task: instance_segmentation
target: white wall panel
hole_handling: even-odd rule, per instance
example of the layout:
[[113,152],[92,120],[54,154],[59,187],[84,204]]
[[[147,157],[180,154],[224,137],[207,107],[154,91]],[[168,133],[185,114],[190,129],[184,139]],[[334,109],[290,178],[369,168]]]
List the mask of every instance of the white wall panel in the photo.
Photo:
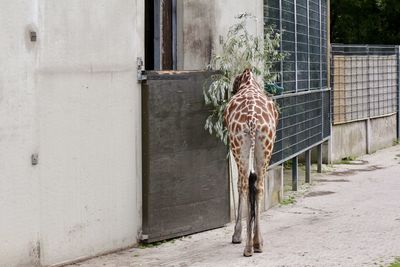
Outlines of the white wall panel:
[[22,266],[32,266],[36,264],[38,259],[38,242],[39,196],[37,169],[31,165],[30,158],[31,154],[37,151],[38,140],[37,136],[34,82],[34,65],[36,53],[35,46],[29,42],[29,30],[36,20],[36,1],[30,0],[22,0],[20,1],[1,1],[0,6],[0,134],[0,266],[11,266],[15,264]]
[[[144,0],[21,0],[0,2],[0,217],[0,266],[19,266],[50,265],[95,255],[135,244],[141,227],[141,102],[140,85],[136,80],[136,57],[144,55]],[[39,165],[31,166],[30,154],[39,152]],[[37,30],[37,42],[29,42],[29,29]]]
[[117,1],[101,0],[42,0],[40,7],[40,20],[39,27],[41,36],[37,83],[39,102],[41,210],[41,244],[43,264],[53,264],[88,256],[132,245],[136,243],[141,221],[140,207],[141,173],[141,128],[140,85],[136,80],[136,56],[143,56],[143,1],[121,0]]

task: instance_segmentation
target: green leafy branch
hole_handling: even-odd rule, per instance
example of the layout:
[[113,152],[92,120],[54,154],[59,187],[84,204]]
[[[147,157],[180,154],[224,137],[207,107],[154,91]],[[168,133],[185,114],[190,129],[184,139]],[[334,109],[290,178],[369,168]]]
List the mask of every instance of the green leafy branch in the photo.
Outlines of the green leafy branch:
[[256,18],[249,13],[242,13],[235,18],[239,21],[230,27],[226,37],[220,54],[212,56],[208,69],[213,70],[219,70],[216,74],[212,75],[210,79],[204,86],[204,97],[205,103],[211,107],[210,114],[206,120],[205,125],[205,129],[218,138],[226,145],[227,143],[227,130],[223,121],[224,110],[229,101],[232,96],[232,84],[235,77],[239,75],[247,68],[251,69],[259,81],[270,84],[276,81],[278,77],[278,73],[273,71],[275,64],[283,59],[284,55],[279,51],[280,41],[280,34],[276,32],[270,27],[265,28],[263,37],[258,36],[250,33],[247,28],[247,22]]

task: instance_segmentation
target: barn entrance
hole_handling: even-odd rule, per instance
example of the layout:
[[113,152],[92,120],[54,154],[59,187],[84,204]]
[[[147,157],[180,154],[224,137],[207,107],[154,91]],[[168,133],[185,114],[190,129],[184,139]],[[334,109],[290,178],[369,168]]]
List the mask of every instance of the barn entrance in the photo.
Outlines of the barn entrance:
[[177,69],[177,60],[176,51],[177,47],[176,0],[164,1],[146,1],[146,61],[142,68],[139,60],[138,77],[142,82],[143,191],[143,228],[142,241],[151,242],[185,235],[224,226],[230,219],[230,205],[227,151],[226,147],[215,138],[209,135],[204,129],[204,124],[209,112],[204,103],[203,94],[203,84],[210,76],[212,72],[204,71],[172,71]]

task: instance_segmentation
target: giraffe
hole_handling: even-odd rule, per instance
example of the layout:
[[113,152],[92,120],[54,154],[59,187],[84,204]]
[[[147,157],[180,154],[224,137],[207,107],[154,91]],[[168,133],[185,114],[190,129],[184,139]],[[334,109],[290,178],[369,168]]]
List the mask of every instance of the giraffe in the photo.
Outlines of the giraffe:
[[[247,220],[247,239],[244,251],[244,256],[252,256],[253,252],[260,253],[263,251],[263,240],[260,231],[260,210],[264,192],[264,179],[271,156],[276,135],[276,130],[279,114],[273,99],[266,95],[261,87],[257,82],[253,74],[250,69],[246,69],[242,74],[236,77],[233,86],[233,96],[229,102],[224,112],[224,121],[227,128],[230,148],[237,165],[239,174],[238,183],[238,187],[239,197],[236,221],[232,238],[232,243],[241,243],[242,221],[242,205],[247,202],[248,211]],[[254,223],[254,239],[252,229]]]

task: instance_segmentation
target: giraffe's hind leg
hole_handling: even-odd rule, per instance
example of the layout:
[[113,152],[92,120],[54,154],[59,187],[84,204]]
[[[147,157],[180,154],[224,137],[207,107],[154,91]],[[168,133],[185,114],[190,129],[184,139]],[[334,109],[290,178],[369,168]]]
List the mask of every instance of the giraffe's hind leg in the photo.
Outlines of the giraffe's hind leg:
[[253,239],[252,235],[253,235],[252,231],[255,217],[255,192],[254,188],[255,184],[256,174],[252,173],[247,178],[249,182],[249,187],[247,195],[247,238],[246,245],[244,251],[244,256],[249,257],[253,255]]
[[234,233],[232,237],[232,243],[235,244],[240,244],[242,241],[241,235],[242,233],[242,206],[244,202],[243,197],[244,197],[243,190],[239,190],[238,206],[237,211],[236,221],[235,224]]
[[232,141],[235,137],[238,145],[240,146],[232,146],[232,152],[236,162],[238,170],[238,183],[237,185],[239,198],[238,201],[238,205],[236,221],[234,231],[232,238],[232,243],[241,243],[242,239],[241,237],[242,233],[242,209],[245,202],[246,204],[246,197],[248,190],[248,182],[246,177],[248,170],[248,157],[250,149],[250,142],[244,133],[237,133],[236,136],[231,138]]
[[238,137],[236,144],[240,143],[239,146],[232,146],[232,152],[234,156],[238,169],[238,194],[239,192],[238,207],[235,227],[234,229],[234,233],[232,237],[232,243],[241,243],[242,239],[241,237],[242,233],[242,210],[243,206],[246,202],[248,191],[248,180],[249,162],[250,144],[251,146],[250,138],[244,133],[239,133],[235,136]]
[[269,163],[272,151],[267,148],[271,148],[264,133],[259,133],[256,138],[255,153],[255,168],[257,176],[256,185],[256,210],[254,230],[254,238],[253,240],[254,252],[259,253],[263,252],[263,239],[260,228],[260,223],[261,209],[262,203],[264,199],[264,185],[267,168]]

